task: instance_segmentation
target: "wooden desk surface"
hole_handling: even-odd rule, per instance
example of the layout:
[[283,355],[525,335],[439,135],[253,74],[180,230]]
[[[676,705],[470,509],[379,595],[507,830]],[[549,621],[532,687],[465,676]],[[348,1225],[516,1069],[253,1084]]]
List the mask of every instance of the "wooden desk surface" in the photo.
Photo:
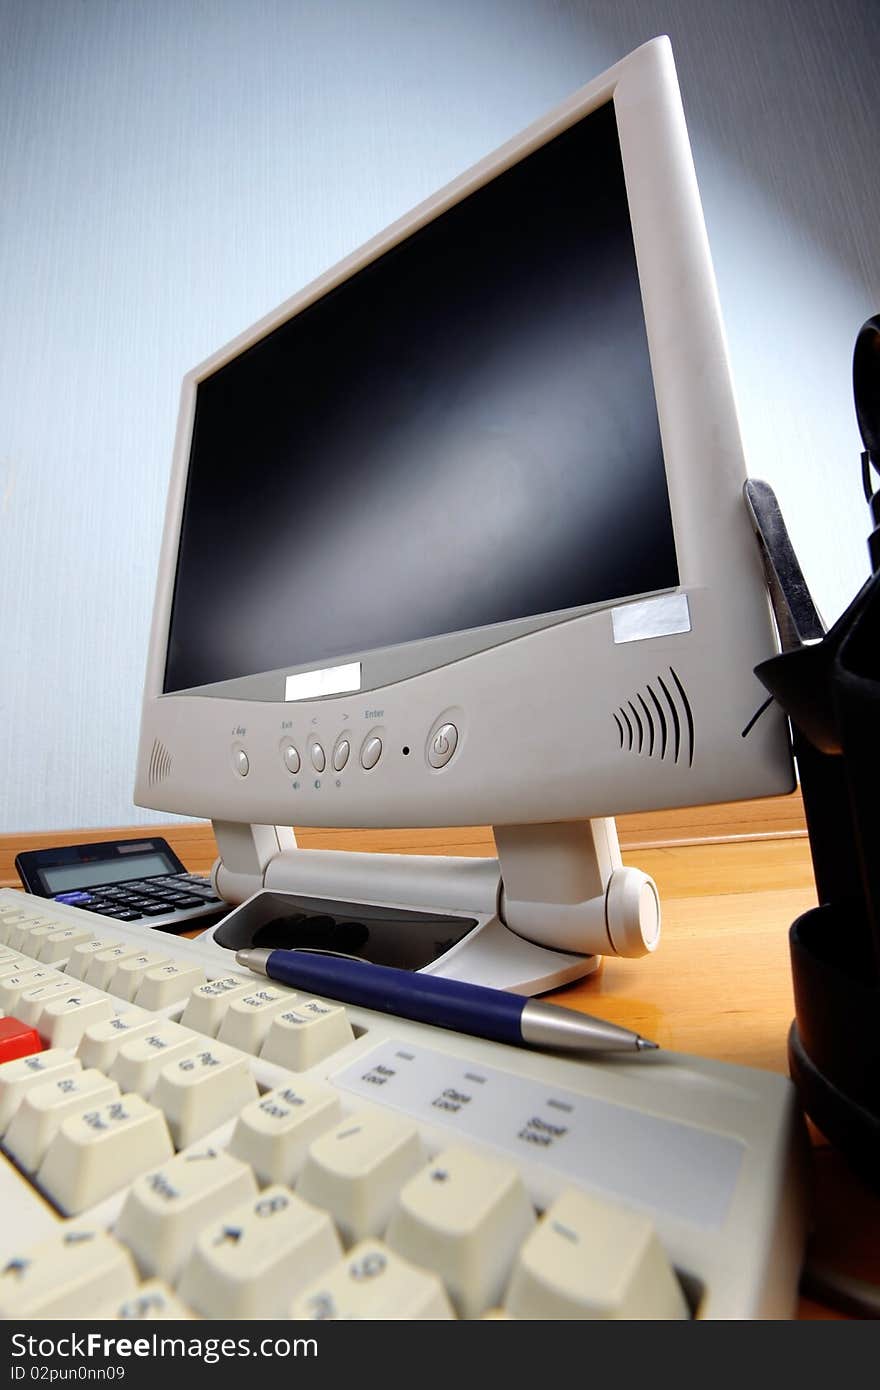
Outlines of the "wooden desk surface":
[[[636,961],[607,958],[595,976],[546,996],[555,1002],[613,1020],[638,1031],[666,1048],[786,1073],[786,1035],[794,1014],[787,940],[791,920],[815,904],[815,891],[800,802],[794,797],[772,802],[725,808],[619,819],[624,860],[649,872],[658,883],[663,909],[663,938],[656,954]],[[814,1254],[852,1275],[880,1284],[880,1197],[870,1193],[814,1130]],[[297,830],[298,843],[309,848],[351,848],[420,853],[493,854],[492,834],[487,829],[458,829],[449,831],[343,832]],[[112,830],[0,837],[0,885],[18,886],[11,861],[17,849],[146,833],[143,826],[120,832]],[[216,852],[209,825],[157,825],[192,871],[208,872]],[[802,1298],[800,1317],[829,1319],[837,1314]]]

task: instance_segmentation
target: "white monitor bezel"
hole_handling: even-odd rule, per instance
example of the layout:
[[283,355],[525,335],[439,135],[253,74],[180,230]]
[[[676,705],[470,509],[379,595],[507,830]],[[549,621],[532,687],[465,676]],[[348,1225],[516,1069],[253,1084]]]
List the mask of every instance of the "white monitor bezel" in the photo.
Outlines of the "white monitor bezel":
[[[773,634],[760,565],[740,497],[745,470],[714,277],[669,41],[660,38],[640,48],[309,285],[184,378],[148,660],[135,800],[160,809],[246,822],[346,825],[457,824],[564,819],[778,792],[791,786],[790,758],[782,721],[767,718],[741,746],[734,739],[761,698],[752,667],[773,651]],[[689,606],[691,630],[640,642],[623,654],[614,639],[610,606],[538,620],[528,636],[515,636],[507,624],[496,634],[460,634],[465,644],[419,675],[395,666],[395,649],[387,650],[379,678],[368,673],[362,694],[287,703],[281,698],[161,693],[197,383],[433,218],[611,98],[616,114],[667,475],[682,595]],[[691,700],[700,710],[702,737],[725,766],[693,768],[660,760],[643,786],[630,763],[595,749],[609,732],[609,706],[670,655],[686,667]],[[321,740],[328,755],[348,728],[356,730],[350,767],[340,779],[313,777],[295,788],[279,758],[287,725],[308,767],[308,740]],[[460,749],[449,768],[431,768],[424,754],[436,726],[459,717],[463,725]],[[620,690],[603,691],[595,719],[579,710],[597,681],[582,682],[613,656],[622,673]],[[376,736],[397,760],[378,777],[357,762],[359,747]],[[574,648],[593,653],[580,679],[570,663]],[[526,761],[510,770],[510,748],[527,745]],[[544,707],[544,716],[524,726],[518,710]],[[559,696],[558,686],[581,679],[582,689]],[[505,697],[512,684],[519,694],[512,708]],[[240,751],[248,758],[247,776],[241,776]]]

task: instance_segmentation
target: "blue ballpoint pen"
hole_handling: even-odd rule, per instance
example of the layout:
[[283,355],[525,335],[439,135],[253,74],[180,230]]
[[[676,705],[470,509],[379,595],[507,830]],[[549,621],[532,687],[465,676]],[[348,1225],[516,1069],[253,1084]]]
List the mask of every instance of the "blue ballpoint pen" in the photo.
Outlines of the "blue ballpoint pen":
[[441,976],[411,972],[317,950],[248,948],[236,952],[236,961],[256,973],[266,975],[279,982],[351,1004],[508,1044],[589,1054],[654,1050],[658,1045],[623,1027],[570,1010],[518,995]]

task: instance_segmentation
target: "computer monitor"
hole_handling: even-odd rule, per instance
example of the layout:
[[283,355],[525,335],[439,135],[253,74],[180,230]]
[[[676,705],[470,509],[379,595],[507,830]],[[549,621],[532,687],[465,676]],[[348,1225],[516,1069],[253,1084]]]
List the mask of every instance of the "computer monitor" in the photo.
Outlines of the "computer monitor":
[[[264,887],[416,908],[495,912],[514,936],[563,954],[557,971],[494,972],[484,950],[479,977],[526,989],[584,972],[602,950],[637,955],[657,943],[657,894],[644,875],[620,869],[614,814],[778,794],[794,784],[786,726],[771,710],[742,735],[765,695],[752,670],[775,646],[760,560],[741,497],[745,470],[713,273],[670,46],[664,37],[646,44],[361,248],[188,375],[183,386],[145,688],[136,790],[139,805],[213,820],[221,854],[214,879],[230,903]],[[333,827],[493,826],[500,858],[487,864],[296,851],[292,824]]]

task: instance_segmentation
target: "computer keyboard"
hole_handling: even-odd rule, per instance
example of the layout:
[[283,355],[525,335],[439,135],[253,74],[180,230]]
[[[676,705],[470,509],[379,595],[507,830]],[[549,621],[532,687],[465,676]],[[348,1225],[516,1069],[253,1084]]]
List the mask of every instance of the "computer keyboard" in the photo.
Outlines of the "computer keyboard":
[[801,1125],[792,1087],[784,1077],[662,1051],[590,1062],[513,1048],[300,994],[251,975],[209,937],[188,941],[0,889],[0,1210],[0,1315],[5,1318],[151,1319],[747,1318],[793,1314],[804,1240]]

